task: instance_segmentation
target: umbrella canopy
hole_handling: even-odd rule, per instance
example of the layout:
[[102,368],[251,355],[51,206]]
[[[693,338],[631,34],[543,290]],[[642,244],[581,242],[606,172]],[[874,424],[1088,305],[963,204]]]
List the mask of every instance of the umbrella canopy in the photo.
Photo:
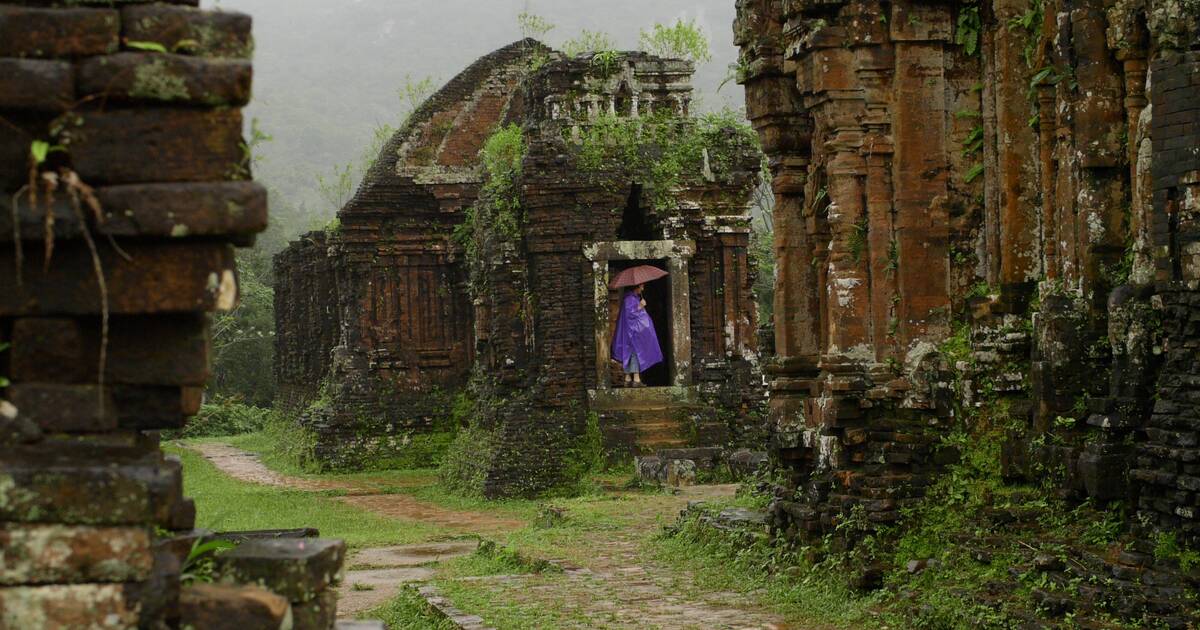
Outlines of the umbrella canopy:
[[610,283],[610,288],[618,288],[631,286],[635,286],[659,279],[667,276],[668,272],[652,266],[646,265],[639,265],[622,271],[614,277]]

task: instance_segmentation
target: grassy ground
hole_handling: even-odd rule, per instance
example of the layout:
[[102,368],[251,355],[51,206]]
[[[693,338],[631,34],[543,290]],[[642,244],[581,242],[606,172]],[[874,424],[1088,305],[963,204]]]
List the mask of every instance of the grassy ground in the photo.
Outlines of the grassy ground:
[[317,527],[323,537],[342,538],[352,547],[415,543],[438,538],[446,533],[425,524],[388,519],[337,501],[333,493],[320,493],[296,491],[236,481],[217,470],[211,463],[192,451],[168,444],[164,450],[181,458],[185,469],[184,482],[185,494],[197,502],[197,527],[221,531],[285,528]]

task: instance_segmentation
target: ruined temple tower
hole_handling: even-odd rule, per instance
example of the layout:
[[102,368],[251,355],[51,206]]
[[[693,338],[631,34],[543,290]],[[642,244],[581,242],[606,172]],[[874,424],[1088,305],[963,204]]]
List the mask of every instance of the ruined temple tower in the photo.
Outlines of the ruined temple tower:
[[776,529],[791,535],[829,531],[848,510],[861,510],[872,523],[892,523],[935,482],[939,466],[956,457],[945,436],[979,422],[1007,430],[1001,464],[1009,479],[1052,480],[1068,497],[1124,502],[1146,525],[1200,537],[1199,411],[1197,217],[1200,212],[1200,13],[1194,3],[990,0],[966,2],[831,0],[739,0],[735,28],[748,112],[769,159],[776,201],[776,356],[769,371],[773,452],[787,475],[772,508]]
[[[749,256],[749,194],[758,181],[759,155],[753,133],[690,115],[692,64],[634,52],[566,57],[530,40],[513,44],[480,59],[428,100],[386,146],[351,202],[339,212],[339,230],[306,235],[277,258],[278,372],[282,403],[296,411],[316,437],[318,456],[334,465],[383,458],[418,458],[438,449],[455,399],[472,382],[471,397],[492,400],[478,415],[494,451],[481,457],[487,495],[528,492],[554,483],[571,442],[583,431],[588,412],[595,413],[611,448],[629,453],[698,443],[720,445],[738,438],[762,397],[756,363],[756,321]],[[608,355],[618,293],[607,288],[611,275],[632,264],[658,265],[671,275],[648,288],[647,299],[667,361],[645,375],[650,387],[636,391],[613,388],[615,368]],[[679,169],[668,179],[630,159],[606,159],[605,152],[625,142],[632,151],[677,151]],[[504,139],[520,152],[510,174],[486,170],[483,157]],[[645,141],[651,128],[696,141],[683,149]],[[732,412],[718,417],[713,400]],[[644,122],[643,132],[620,135]]]

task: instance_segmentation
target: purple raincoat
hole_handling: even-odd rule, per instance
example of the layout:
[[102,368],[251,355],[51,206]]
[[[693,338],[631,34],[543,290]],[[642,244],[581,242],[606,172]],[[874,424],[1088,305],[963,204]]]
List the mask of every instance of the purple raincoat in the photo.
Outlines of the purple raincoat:
[[645,371],[654,365],[663,361],[663,355],[658,341],[653,323],[648,313],[640,305],[641,298],[632,291],[626,291],[622,301],[622,307],[612,345],[612,358],[625,367],[629,367],[630,357],[636,356],[640,371]]

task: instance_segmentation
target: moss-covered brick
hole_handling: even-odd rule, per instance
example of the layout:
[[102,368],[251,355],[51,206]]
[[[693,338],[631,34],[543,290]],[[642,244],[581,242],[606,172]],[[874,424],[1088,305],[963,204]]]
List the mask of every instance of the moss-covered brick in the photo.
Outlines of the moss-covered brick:
[[111,528],[52,525],[25,525],[7,524],[0,527],[0,584],[15,585],[91,582],[120,582],[141,581],[147,577],[153,565],[149,528],[140,527]]
[[118,630],[137,627],[139,619],[137,603],[128,597],[124,585],[116,584],[80,584],[31,587],[14,587],[0,588],[0,628],[92,628]]
[[102,95],[107,101],[126,102],[158,102],[214,106],[243,105],[249,101],[251,93],[252,67],[249,61],[237,59],[205,59],[182,55],[147,52],[127,52],[101,57],[91,58],[80,64],[78,71],[78,91],[81,96]]
[[142,6],[132,6],[121,9],[125,37],[128,42],[145,42],[159,44],[168,51],[205,57],[250,58],[254,47],[251,32],[252,20],[249,15],[230,11],[204,11],[193,8],[155,4]]
[[310,602],[328,588],[339,583],[342,576],[342,565],[346,549],[344,541],[313,538],[251,540],[215,558],[214,572],[219,582],[259,585],[281,595],[294,603]]
[[171,507],[180,498],[181,482],[178,468],[164,467],[142,457],[107,455],[102,452],[76,450],[52,443],[20,447],[6,447],[0,462],[0,520],[24,523],[54,523],[104,525],[130,525],[166,523]]

